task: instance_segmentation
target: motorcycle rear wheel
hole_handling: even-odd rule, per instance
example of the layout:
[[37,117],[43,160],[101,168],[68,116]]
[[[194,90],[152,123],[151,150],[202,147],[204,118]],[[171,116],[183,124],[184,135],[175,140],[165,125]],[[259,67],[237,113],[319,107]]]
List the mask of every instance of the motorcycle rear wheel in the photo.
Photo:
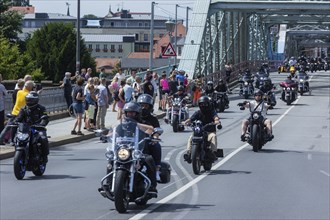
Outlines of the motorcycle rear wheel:
[[16,151],[14,157],[14,172],[16,179],[21,180],[24,178],[26,172],[25,159],[25,152],[21,151]]
[[46,169],[46,163],[41,163],[43,164],[35,165],[32,171],[35,176],[42,176],[44,173]]
[[128,181],[128,172],[124,170],[118,170],[116,174],[114,190],[114,201],[116,210],[120,213],[124,213],[127,211],[129,202],[129,198],[127,198],[128,194],[127,190],[128,184],[127,179]]
[[198,175],[200,173],[201,167],[201,163],[200,146],[201,148],[200,144],[196,143],[193,143],[192,146],[191,152],[192,166],[194,174]]

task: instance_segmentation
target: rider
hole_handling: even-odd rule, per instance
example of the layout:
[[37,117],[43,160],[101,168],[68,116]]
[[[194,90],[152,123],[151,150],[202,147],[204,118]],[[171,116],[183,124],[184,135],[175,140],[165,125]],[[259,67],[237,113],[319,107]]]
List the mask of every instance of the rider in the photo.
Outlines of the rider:
[[218,84],[215,88],[215,91],[219,92],[223,92],[224,94],[224,98],[226,102],[226,108],[229,108],[229,99],[226,92],[228,91],[228,89],[226,85],[223,80],[224,79],[219,79]]
[[[15,118],[15,122],[20,122],[27,123],[30,125],[34,125],[38,124],[45,127],[49,122],[46,109],[45,107],[39,104],[39,96],[37,92],[33,91],[32,91],[27,94],[25,98],[26,102],[26,106],[20,109],[18,116]],[[43,135],[41,140],[42,142],[42,155],[44,163],[48,162],[49,147],[47,138],[46,131],[42,131]],[[47,117],[45,117],[40,121],[41,116],[47,116]]]
[[[161,127],[159,121],[156,117],[151,114],[153,110],[153,97],[152,97],[148,94],[142,94],[138,97],[137,101],[140,105],[142,109],[141,114],[141,123],[145,124],[150,125],[155,128]],[[147,154],[152,155],[153,158],[156,166],[156,180],[160,182],[160,178],[161,158],[161,152],[162,154],[161,146],[159,142],[150,142],[150,143],[145,149]],[[157,138],[160,136],[157,134],[155,134],[155,138]]]
[[[298,85],[296,81],[292,80],[292,76],[290,75],[288,75],[286,80],[285,81],[280,83],[281,88],[282,87],[285,87],[285,83],[286,85],[290,85],[290,87],[292,87],[296,89],[297,89]],[[284,90],[283,89],[281,96],[283,101],[284,99],[285,101],[285,94]]]
[[[271,141],[274,137],[274,135],[272,133],[272,122],[271,120],[266,118],[266,115],[267,109],[271,106],[266,103],[262,100],[263,92],[260,90],[259,90],[255,92],[254,95],[255,100],[248,102],[246,101],[242,103],[238,103],[238,106],[245,107],[245,108],[250,107],[248,108],[256,110],[258,109],[263,110],[261,113],[264,119],[264,124],[266,127],[267,132],[268,136],[268,141]],[[249,122],[249,120],[248,119],[244,119],[242,122],[241,133],[241,141],[245,141],[246,139],[246,133]]]
[[[140,117],[142,112],[141,107],[138,103],[134,102],[129,102],[124,105],[123,109],[124,113],[123,122],[128,122],[132,119],[136,121],[139,129],[146,134],[152,135],[154,127],[153,126],[142,123],[141,124],[141,119]],[[146,156],[145,160],[146,162],[147,170],[147,174],[150,179],[151,183],[151,185],[149,189],[149,193],[151,194],[155,194],[157,197],[157,192],[156,185],[157,187],[156,172],[156,168],[154,160],[153,160],[152,156]]]
[[214,92],[214,85],[212,81],[208,81],[207,84],[205,91],[205,94],[208,95],[212,95]]
[[[193,121],[199,120],[202,121],[203,125],[205,125],[213,122],[215,125],[211,127],[208,131],[208,140],[210,143],[211,151],[214,152],[210,155],[212,159],[216,160],[217,144],[216,128],[215,126],[219,124],[221,125],[220,119],[213,107],[209,97],[205,96],[203,96],[199,98],[198,102],[199,110],[196,111],[190,118],[183,122],[181,122],[185,125],[187,125]],[[189,163],[191,163],[191,150],[192,134],[189,138],[187,145],[187,151],[184,155],[184,160],[188,162]]]

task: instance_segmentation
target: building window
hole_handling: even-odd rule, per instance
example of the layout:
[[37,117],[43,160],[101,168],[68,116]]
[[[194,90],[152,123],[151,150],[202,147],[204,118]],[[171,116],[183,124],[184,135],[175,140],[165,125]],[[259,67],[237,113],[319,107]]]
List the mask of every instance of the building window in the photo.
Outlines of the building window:
[[104,44],[103,47],[103,52],[108,52],[107,44]]
[[94,51],[93,50],[92,44],[89,44],[88,47],[88,51],[90,52]]
[[139,41],[139,34],[135,34],[135,40],[138,41]]
[[149,27],[149,23],[145,22],[145,27]]
[[98,44],[96,44],[96,52],[100,52],[100,45]]
[[123,50],[122,45],[118,45],[118,52],[123,52]]
[[138,24],[139,27],[142,27],[143,24],[140,22]]
[[111,44],[113,45],[110,45],[110,50],[111,52],[115,52],[115,45]]
[[110,22],[110,27],[114,27],[114,25],[115,27],[114,22]]
[[148,34],[144,34],[144,41],[149,41],[148,38]]

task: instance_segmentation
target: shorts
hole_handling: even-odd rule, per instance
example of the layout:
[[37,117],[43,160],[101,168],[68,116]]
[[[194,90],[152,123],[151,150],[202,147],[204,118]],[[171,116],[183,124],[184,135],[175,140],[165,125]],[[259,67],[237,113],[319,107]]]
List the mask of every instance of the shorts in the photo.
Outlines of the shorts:
[[74,111],[75,109],[76,114],[83,114],[84,112],[84,106],[82,102],[77,103],[76,101],[74,104],[73,102]]

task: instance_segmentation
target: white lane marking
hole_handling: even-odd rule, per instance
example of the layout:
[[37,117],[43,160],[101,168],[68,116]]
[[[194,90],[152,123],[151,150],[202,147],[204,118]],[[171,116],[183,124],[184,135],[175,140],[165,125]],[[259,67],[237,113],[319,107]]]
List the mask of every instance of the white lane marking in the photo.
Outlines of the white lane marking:
[[[164,204],[168,202],[194,185],[203,179],[208,175],[208,173],[204,173],[192,180],[185,185],[166,197],[154,203],[146,210],[146,209],[135,215],[128,219],[131,220],[139,220],[143,218],[152,211]],[[217,169],[238,153],[249,145],[250,144],[246,143],[229,154],[223,159],[219,162],[213,166],[213,169]],[[273,127],[283,119],[295,106],[293,105],[290,108],[285,111],[283,115],[282,115],[273,123]],[[298,97],[296,101],[292,103],[297,104],[298,100],[299,102],[300,97]]]
[[323,170],[320,170],[321,173],[329,177],[330,177],[330,174]]

